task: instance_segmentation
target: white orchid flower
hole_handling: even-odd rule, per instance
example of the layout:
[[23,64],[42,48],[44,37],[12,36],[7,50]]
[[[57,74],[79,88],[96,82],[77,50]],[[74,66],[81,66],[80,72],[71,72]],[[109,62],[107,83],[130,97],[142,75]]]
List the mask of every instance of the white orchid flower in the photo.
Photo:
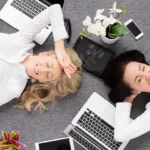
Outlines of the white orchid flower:
[[94,18],[95,22],[97,20],[103,20],[107,17],[101,14],[104,12],[104,9],[98,9],[96,12],[96,16]]
[[106,34],[106,28],[102,26],[102,25],[100,21],[98,21],[94,24],[89,25],[87,29],[88,31],[89,32],[94,34],[98,36],[100,35],[105,36]]
[[109,11],[109,14],[113,14],[114,16],[115,17],[116,17],[116,13],[121,13],[123,11],[121,9],[117,9],[117,5],[116,1],[115,1],[112,8],[109,9],[110,13]]
[[84,27],[85,26],[89,26],[91,23],[91,18],[88,16],[87,15],[84,21],[83,22]]
[[113,18],[113,17],[112,13],[108,19],[107,17],[104,21],[103,19],[102,25],[106,28],[111,24],[111,25],[117,22],[117,20]]

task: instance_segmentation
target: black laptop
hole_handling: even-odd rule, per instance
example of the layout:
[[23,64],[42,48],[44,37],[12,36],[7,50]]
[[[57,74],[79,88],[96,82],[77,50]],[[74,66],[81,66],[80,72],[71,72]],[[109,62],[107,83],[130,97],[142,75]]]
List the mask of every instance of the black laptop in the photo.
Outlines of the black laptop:
[[81,37],[79,37],[76,42],[74,46],[73,47],[74,50],[76,51],[83,63],[82,66],[83,70],[90,74],[95,76],[99,78],[101,78],[103,71],[109,61],[114,57],[115,53],[112,51],[93,41],[85,37],[84,36],[81,40]]

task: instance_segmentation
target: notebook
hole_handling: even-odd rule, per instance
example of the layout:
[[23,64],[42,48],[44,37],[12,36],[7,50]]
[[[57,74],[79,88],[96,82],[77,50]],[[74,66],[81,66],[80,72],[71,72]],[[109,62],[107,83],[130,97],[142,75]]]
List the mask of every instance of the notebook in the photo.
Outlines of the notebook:
[[103,71],[109,61],[113,58],[115,53],[112,51],[97,43],[88,38],[84,37],[82,39],[79,37],[73,47],[74,50],[76,51],[83,63],[82,66],[83,70],[92,75],[93,75],[98,78],[101,78]]

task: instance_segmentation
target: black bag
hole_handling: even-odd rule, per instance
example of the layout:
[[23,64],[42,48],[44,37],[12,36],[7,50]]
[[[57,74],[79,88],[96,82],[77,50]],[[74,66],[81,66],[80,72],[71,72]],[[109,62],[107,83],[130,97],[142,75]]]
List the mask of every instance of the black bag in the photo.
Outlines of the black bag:
[[82,65],[83,70],[84,70],[89,73],[99,78],[101,78],[102,73],[108,62],[111,60],[115,53],[108,49],[93,41],[85,37],[84,36],[82,40],[80,36],[73,47],[73,48],[77,53],[82,61],[83,64]]

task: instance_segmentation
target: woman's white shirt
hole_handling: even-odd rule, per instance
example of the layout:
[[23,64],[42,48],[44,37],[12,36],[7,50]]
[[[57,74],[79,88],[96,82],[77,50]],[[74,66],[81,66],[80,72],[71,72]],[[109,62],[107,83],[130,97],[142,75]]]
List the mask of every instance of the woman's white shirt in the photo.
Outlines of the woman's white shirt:
[[0,33],[0,86],[0,106],[8,102],[14,98],[16,98],[20,96],[24,89],[29,78],[26,72],[25,68],[20,62],[24,60],[28,55],[33,55],[33,49],[35,45],[33,41],[36,35],[37,34],[45,27],[49,24],[51,23],[54,40],[55,41],[68,38],[68,34],[67,33],[64,25],[64,21],[61,7],[57,4],[55,4],[48,8],[38,15],[33,19],[30,22],[26,27],[16,33],[10,34],[8,34]]
[[130,140],[140,136],[150,131],[150,102],[148,103],[147,103],[145,112],[136,118],[137,119],[131,120],[130,116],[131,108],[132,104],[127,102],[120,102],[122,103],[117,103],[116,105],[115,122],[115,126],[114,137],[116,141],[122,142]]

